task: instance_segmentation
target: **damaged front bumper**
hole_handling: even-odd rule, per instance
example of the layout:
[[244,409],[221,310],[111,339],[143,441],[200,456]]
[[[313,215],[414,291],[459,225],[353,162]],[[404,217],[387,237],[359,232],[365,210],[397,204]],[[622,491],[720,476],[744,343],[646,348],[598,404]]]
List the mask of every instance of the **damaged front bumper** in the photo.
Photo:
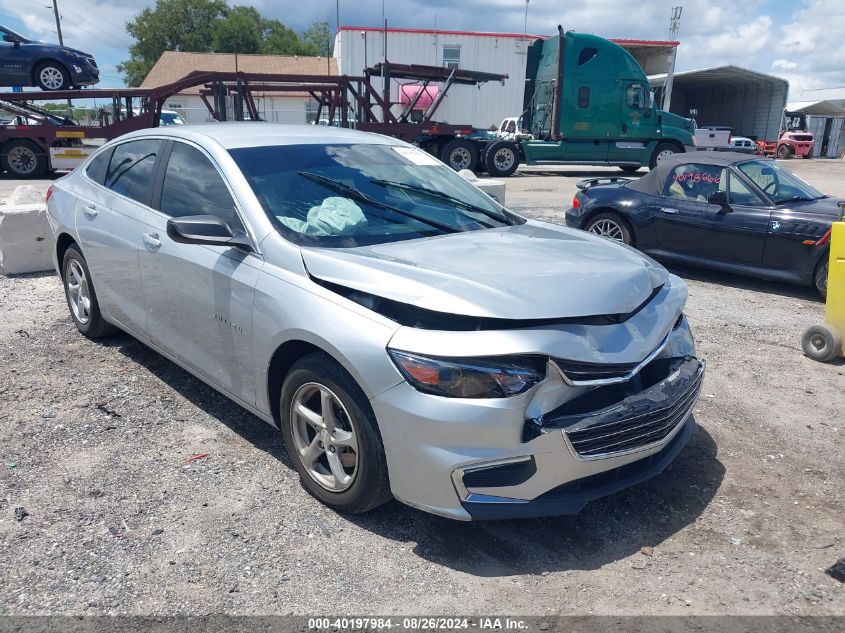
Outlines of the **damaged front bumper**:
[[[681,450],[696,429],[692,414],[703,379],[705,364],[695,357],[694,345],[685,319],[679,317],[668,336],[653,332],[654,316],[647,311],[624,324],[572,329],[556,328],[555,341],[571,335],[581,341],[607,336],[597,345],[633,348],[648,322],[653,335],[650,353],[627,354],[628,365],[620,353],[611,363],[587,362],[568,364],[558,359],[565,344],[549,354],[549,369],[545,381],[520,397],[479,399],[447,398],[421,393],[404,381],[371,400],[385,445],[393,495],[405,503],[439,515],[462,520],[528,517],[575,513],[593,499],[618,491],[662,472]],[[520,339],[512,344],[540,350],[528,341],[551,335],[549,329],[507,333]],[[461,335],[477,337],[486,343],[485,332]],[[450,336],[443,340],[460,344]]]

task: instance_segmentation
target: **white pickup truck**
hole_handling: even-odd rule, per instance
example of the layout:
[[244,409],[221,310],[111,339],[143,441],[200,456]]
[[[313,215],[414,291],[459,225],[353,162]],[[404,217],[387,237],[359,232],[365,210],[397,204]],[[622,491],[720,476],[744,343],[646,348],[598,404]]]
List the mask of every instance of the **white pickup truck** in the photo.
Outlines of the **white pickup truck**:
[[720,150],[728,149],[730,145],[732,134],[732,129],[724,126],[705,126],[701,127],[697,127],[695,131],[695,136],[696,146],[698,150]]

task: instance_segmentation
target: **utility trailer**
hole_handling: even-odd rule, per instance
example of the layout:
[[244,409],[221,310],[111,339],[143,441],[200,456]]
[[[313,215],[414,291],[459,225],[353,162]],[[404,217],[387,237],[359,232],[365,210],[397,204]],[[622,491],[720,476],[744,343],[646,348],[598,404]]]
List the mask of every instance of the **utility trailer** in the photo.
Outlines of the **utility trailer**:
[[[200,94],[212,118],[220,122],[232,120],[260,120],[255,95],[283,94],[287,92],[307,92],[317,103],[317,121],[326,112],[329,121],[338,121],[338,125],[391,136],[416,144],[457,168],[476,169],[479,153],[488,145],[486,140],[467,141],[476,133],[470,125],[451,125],[434,121],[434,115],[451,85],[476,85],[489,81],[505,81],[506,75],[428,66],[384,63],[365,70],[363,76],[296,75],[232,72],[192,72],[181,80],[156,88],[123,88],[14,93],[0,93],[0,109],[13,115],[18,121],[0,128],[0,169],[18,178],[36,178],[54,169],[72,169],[96,149],[91,139],[110,140],[134,130],[157,127],[166,100],[188,88],[201,86]],[[432,82],[442,83],[438,97],[419,118],[412,119],[411,113],[420,95],[397,115],[391,112],[390,81],[409,80],[426,87]],[[111,106],[100,108],[97,125],[80,125],[70,118],[47,111],[36,102],[94,100]],[[381,95],[374,85],[378,79],[384,83]]]

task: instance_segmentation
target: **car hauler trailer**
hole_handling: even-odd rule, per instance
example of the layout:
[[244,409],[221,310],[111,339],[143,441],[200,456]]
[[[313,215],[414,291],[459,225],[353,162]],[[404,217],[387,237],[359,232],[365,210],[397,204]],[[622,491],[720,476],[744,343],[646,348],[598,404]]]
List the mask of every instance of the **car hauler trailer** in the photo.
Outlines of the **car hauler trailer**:
[[[186,88],[201,86],[200,94],[212,118],[217,121],[260,119],[256,101],[256,94],[308,93],[317,103],[316,120],[327,114],[327,121],[337,121],[339,125],[393,136],[438,152],[462,146],[461,139],[474,133],[471,125],[452,125],[435,122],[433,116],[452,84],[475,85],[489,81],[503,81],[508,76],[439,67],[384,64],[366,70],[364,76],[321,76],[228,72],[194,72],[175,82],[153,89],[129,88],[13,93],[0,93],[0,109],[13,115],[13,124],[0,126],[0,168],[19,178],[36,178],[51,170],[73,168],[95,150],[97,146],[86,143],[93,139],[109,140],[131,131],[158,126],[165,101]],[[393,79],[407,79],[427,85],[432,81],[443,82],[438,97],[420,118],[411,119],[413,103],[398,115],[391,112],[391,103],[373,85],[383,78],[386,86]],[[93,100],[110,106],[99,110],[100,116],[96,124],[80,125],[70,118],[57,115],[35,104],[39,102]]]

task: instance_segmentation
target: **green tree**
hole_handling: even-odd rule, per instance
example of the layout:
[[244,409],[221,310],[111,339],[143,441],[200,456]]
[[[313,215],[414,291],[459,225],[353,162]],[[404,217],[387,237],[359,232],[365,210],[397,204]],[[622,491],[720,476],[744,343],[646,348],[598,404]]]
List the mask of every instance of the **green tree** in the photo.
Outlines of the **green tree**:
[[264,20],[263,29],[263,40],[261,48],[261,52],[266,54],[289,55],[310,55],[314,54],[310,49],[299,37],[297,33],[277,20],[273,19]]
[[126,24],[126,31],[137,40],[129,48],[130,58],[118,66],[118,70],[126,75],[125,80],[128,86],[138,86],[164,51],[178,51],[207,52],[212,50],[213,31],[216,24],[227,11],[227,4],[222,0],[156,0],[155,7],[144,9],[131,21]]
[[233,53],[261,53],[264,37],[265,21],[255,7],[235,6],[227,11],[224,17],[216,21],[213,27],[212,50],[216,52]]
[[322,56],[331,55],[333,51],[333,40],[330,34],[328,22],[314,22],[303,34],[302,39],[308,54]]

